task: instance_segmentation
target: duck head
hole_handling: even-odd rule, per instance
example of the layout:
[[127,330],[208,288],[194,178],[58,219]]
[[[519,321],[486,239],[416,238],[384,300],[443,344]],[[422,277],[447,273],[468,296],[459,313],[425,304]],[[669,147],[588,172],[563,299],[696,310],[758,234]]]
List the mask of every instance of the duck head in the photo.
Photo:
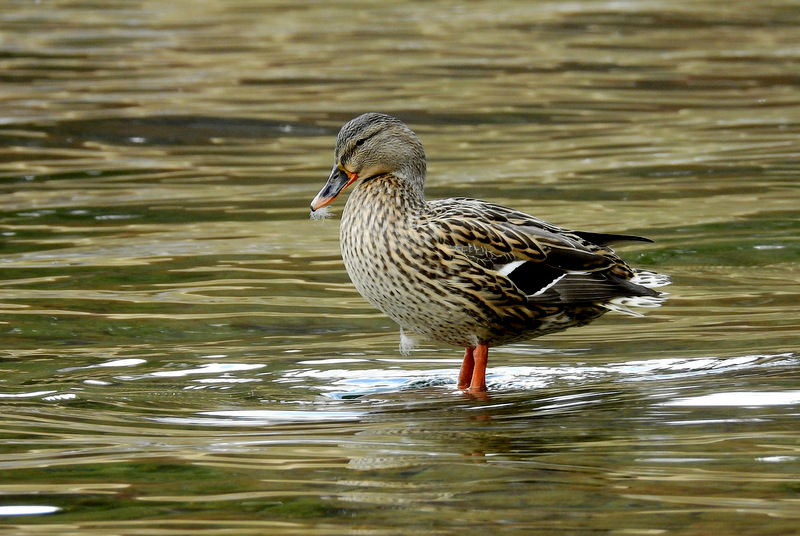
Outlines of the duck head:
[[355,182],[390,174],[402,179],[408,183],[408,187],[423,190],[426,171],[426,163],[425,154],[421,143],[413,131],[397,118],[388,115],[373,112],[364,114],[353,119],[344,125],[338,133],[334,155],[334,164],[330,175],[326,183],[311,203],[311,210],[314,211],[331,203],[346,187]]

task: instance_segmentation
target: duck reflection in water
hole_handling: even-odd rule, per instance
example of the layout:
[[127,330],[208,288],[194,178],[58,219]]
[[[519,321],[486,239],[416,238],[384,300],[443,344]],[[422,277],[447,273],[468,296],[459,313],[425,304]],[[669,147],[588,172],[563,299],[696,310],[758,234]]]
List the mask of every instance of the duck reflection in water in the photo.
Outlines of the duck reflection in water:
[[360,294],[401,327],[401,351],[407,352],[416,336],[466,348],[457,386],[472,393],[485,393],[488,348],[587,324],[610,310],[637,316],[629,307],[652,307],[661,304],[665,295],[653,289],[670,283],[666,275],[630,267],[609,246],[621,242],[651,242],[639,236],[567,230],[508,207],[475,199],[459,197],[429,201],[425,200],[426,157],[420,140],[410,128],[393,116],[368,112],[342,126],[336,141],[333,169],[325,185],[311,203],[312,212],[324,208],[352,183],[353,189],[345,205],[340,228],[340,243],[346,271]]

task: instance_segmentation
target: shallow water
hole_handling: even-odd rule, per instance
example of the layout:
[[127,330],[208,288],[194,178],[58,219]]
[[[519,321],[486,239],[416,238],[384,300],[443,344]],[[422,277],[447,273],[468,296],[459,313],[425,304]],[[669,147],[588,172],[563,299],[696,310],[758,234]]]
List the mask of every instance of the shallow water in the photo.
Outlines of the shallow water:
[[[798,192],[800,89],[796,2],[570,2],[284,3],[243,0],[235,2],[0,2],[0,232],[1,236],[0,531],[41,535],[304,534],[456,534],[471,529],[494,534],[795,534],[800,512]],[[609,314],[587,327],[493,350],[487,398],[467,397],[455,388],[460,350],[427,344],[403,359],[395,327],[354,292],[339,260],[337,221],[309,222],[307,205],[328,175],[336,131],[345,120],[368,109],[397,114],[420,135],[429,155],[429,197],[468,195],[512,205],[555,223],[580,229],[641,234],[657,242],[619,250],[632,264],[672,275],[669,301],[638,319]]]

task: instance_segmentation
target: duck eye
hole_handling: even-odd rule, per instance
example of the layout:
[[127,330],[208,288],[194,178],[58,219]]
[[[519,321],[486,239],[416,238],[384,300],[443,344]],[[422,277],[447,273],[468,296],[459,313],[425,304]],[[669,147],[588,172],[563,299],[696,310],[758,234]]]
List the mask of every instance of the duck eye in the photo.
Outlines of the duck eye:
[[361,146],[365,143],[366,139],[362,138],[363,139],[358,139],[355,144],[357,146]]

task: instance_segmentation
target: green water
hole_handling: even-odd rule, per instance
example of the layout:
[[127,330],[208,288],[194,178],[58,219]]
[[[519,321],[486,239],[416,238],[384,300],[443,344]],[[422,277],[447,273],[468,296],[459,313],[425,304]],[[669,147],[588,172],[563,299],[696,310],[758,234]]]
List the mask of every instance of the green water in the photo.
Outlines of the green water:
[[[491,534],[796,534],[800,501],[799,214],[800,53],[796,2],[448,2],[239,2],[0,2],[0,533],[45,535],[460,534],[471,530]],[[398,115],[420,135],[429,156],[428,197],[467,195],[508,204],[565,227],[642,235],[656,242],[619,249],[629,263],[671,275],[670,300],[637,319],[610,313],[589,326],[493,350],[485,401],[465,396],[454,387],[462,351],[427,343],[406,359],[399,354],[397,328],[352,290],[337,249],[338,220],[308,221],[308,204],[329,174],[336,131],[346,120],[369,109]]]

